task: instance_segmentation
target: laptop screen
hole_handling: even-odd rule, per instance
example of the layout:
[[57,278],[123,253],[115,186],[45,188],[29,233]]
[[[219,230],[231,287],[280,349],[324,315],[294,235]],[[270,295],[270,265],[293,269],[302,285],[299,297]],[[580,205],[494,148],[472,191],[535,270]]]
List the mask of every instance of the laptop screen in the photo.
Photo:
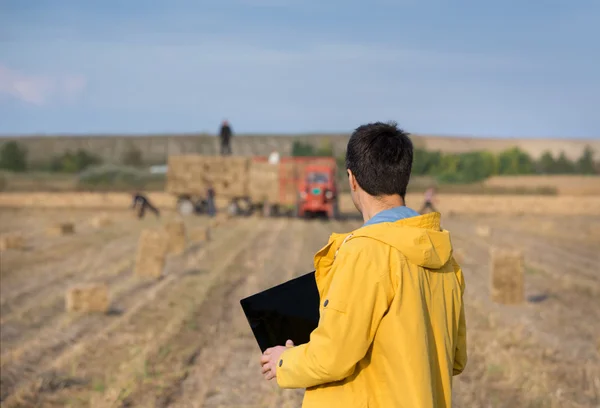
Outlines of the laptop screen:
[[282,345],[290,338],[297,345],[307,343],[313,330],[317,327],[319,320],[319,296],[314,271],[306,274],[241,300],[240,303],[259,346],[262,352],[271,347]]

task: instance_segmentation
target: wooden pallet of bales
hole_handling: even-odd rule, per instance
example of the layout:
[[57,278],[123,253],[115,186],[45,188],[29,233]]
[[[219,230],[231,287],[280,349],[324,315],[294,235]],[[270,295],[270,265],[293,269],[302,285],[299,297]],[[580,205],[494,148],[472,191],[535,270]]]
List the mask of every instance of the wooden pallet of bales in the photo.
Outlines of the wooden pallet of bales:
[[182,221],[170,221],[165,226],[165,230],[167,237],[168,245],[167,252],[169,254],[182,254],[185,250],[187,246],[186,232],[184,222]]
[[523,302],[525,297],[524,284],[524,256],[522,251],[518,250],[499,248],[491,248],[490,252],[491,262],[490,268],[491,270],[490,287],[491,291],[491,297],[494,302],[504,304],[518,304]]
[[60,236],[74,234],[75,232],[75,225],[72,223],[58,223],[48,227],[46,230],[48,236]]
[[168,242],[167,235],[161,230],[156,230],[146,229],[141,232],[139,239],[136,256],[136,261],[134,271],[134,275],[140,277],[158,278],[162,277],[166,261],[168,246]]
[[0,251],[12,249],[23,249],[25,245],[25,240],[22,234],[18,233],[14,233],[10,234],[7,234],[0,236]]
[[110,302],[109,295],[108,286],[105,284],[91,283],[93,284],[82,284],[69,288],[66,294],[66,309],[70,312],[78,312],[91,313],[95,312],[100,313],[105,313],[109,311]]

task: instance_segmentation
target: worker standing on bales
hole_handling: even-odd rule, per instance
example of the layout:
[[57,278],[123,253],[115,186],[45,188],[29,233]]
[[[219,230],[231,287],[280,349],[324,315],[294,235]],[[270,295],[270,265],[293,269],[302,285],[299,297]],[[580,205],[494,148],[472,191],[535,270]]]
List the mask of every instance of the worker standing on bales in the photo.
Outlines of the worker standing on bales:
[[159,210],[154,206],[152,204],[146,196],[136,191],[133,195],[132,209],[136,209],[137,206],[138,214],[138,218],[143,218],[145,214],[146,209],[148,209],[154,213],[157,217],[161,216]]
[[421,214],[423,214],[425,210],[429,209],[430,211],[437,212],[437,211],[433,205],[435,198],[436,189],[434,185],[425,191],[424,198],[424,202],[423,206],[420,211]]
[[408,135],[394,124],[375,123],[358,127],[350,138],[347,149],[346,164],[352,200],[364,219],[364,225],[350,234],[332,234],[328,244],[315,255],[316,279],[320,294],[320,320],[308,343],[294,346],[292,342],[266,350],[261,358],[262,372],[267,380],[275,379],[281,388],[306,388],[303,407],[349,408],[354,407],[392,408],[396,407],[427,408],[451,408],[452,377],[463,372],[467,361],[465,316],[463,304],[464,282],[461,269],[453,258],[450,234],[440,228],[440,213],[420,215],[405,205],[404,199],[412,167],[413,147]]
[[232,136],[232,129],[227,120],[223,120],[220,130],[221,154],[222,155],[231,155],[232,153],[230,144]]

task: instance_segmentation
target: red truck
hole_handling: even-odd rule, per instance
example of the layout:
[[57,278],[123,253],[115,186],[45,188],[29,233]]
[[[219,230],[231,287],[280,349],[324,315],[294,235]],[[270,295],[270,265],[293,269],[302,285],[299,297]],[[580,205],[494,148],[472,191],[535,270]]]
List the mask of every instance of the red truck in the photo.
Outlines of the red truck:
[[262,178],[259,174],[253,176],[251,167],[250,185],[257,187],[262,192],[269,192],[269,198],[265,200],[260,198],[260,193],[253,193],[256,189],[250,188],[252,201],[262,207],[265,215],[292,212],[295,216],[304,217],[324,216],[331,219],[339,218],[338,190],[336,180],[337,164],[335,158],[329,157],[287,157],[281,158],[278,164],[267,164],[267,157],[254,157],[252,161],[257,169],[262,166],[267,169],[272,169],[276,171],[275,182],[268,186],[258,185],[258,180]]
[[324,215],[331,219],[339,218],[339,210],[338,191],[336,181],[336,171],[335,160],[333,163],[309,162],[305,165],[297,183],[299,194],[296,207],[296,216],[301,217]]

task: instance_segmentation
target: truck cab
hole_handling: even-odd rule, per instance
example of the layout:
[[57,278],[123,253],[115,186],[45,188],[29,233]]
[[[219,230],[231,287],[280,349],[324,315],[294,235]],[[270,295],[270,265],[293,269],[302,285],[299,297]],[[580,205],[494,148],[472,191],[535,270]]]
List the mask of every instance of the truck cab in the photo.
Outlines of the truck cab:
[[300,217],[323,215],[330,219],[334,219],[339,217],[338,191],[336,183],[336,169],[335,165],[325,164],[309,164],[305,166],[298,183],[298,193],[297,216]]

